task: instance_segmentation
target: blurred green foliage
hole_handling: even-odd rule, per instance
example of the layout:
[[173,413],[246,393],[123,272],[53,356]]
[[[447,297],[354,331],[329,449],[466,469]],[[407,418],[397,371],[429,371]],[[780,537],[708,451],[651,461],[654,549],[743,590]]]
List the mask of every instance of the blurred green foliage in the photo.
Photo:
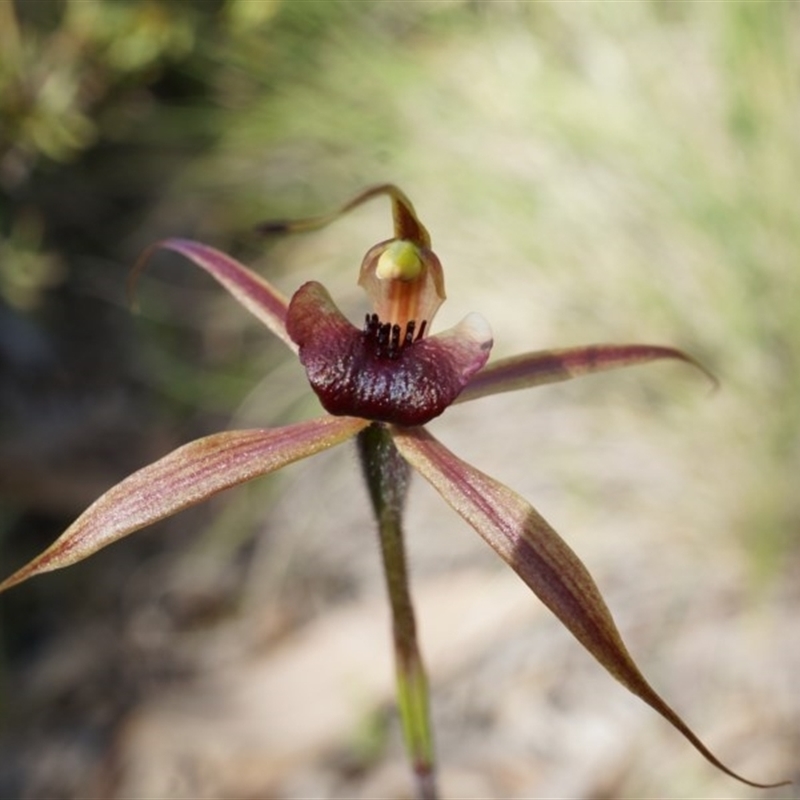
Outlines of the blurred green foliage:
[[[155,100],[144,91],[162,75],[166,64],[187,58],[195,45],[196,14],[191,4],[106,2],[95,0],[0,4],[0,183],[3,193],[1,228],[0,295],[13,305],[25,309],[36,305],[40,292],[59,281],[63,264],[52,232],[54,212],[40,195],[42,181],[63,181],[70,168],[82,173],[81,159],[90,151],[116,141],[136,139],[135,128],[149,120]],[[69,202],[67,178],[63,196],[56,198],[61,209]]]

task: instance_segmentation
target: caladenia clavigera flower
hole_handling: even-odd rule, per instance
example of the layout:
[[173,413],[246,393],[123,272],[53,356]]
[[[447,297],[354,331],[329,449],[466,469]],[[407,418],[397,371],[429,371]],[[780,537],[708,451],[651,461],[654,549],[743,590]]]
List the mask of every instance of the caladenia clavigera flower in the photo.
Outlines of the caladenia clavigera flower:
[[214,278],[297,354],[327,415],[279,428],[230,431],[211,435],[185,445],[128,477],[101,496],[47,549],[0,584],[1,592],[35,575],[72,565],[116,540],[235,485],[269,473],[354,437],[377,524],[392,616],[399,714],[419,798],[437,797],[428,687],[415,629],[403,541],[402,514],[412,469],[420,473],[520,577],[609,673],[671,723],[711,764],[740,782],[763,789],[784,784],[761,784],[739,775],[719,760],[646,680],[627,651],[599,589],[579,558],[525,499],[456,456],[422,426],[456,403],[661,359],[678,359],[699,369],[714,380],[694,359],[678,350],[664,346],[605,344],[528,353],[488,363],[493,338],[487,321],[473,313],[449,330],[433,335],[431,322],[445,297],[443,273],[428,234],[405,195],[397,187],[387,184],[370,188],[332,214],[299,221],[264,223],[261,232],[292,232],[320,228],[365,201],[384,194],[391,200],[395,236],[372,247],[363,259],[359,279],[373,306],[361,329],[354,326],[341,314],[323,285],[313,281],[303,284],[288,301],[279,291],[233,258],[207,245],[184,239],[168,239],[150,247],[134,270],[133,278],[155,249],[179,252]]

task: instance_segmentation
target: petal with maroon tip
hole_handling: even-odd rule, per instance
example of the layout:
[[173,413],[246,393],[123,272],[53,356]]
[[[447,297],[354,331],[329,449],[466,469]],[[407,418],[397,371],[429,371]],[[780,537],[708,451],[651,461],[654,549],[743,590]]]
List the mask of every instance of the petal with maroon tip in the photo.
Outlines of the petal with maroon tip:
[[510,489],[461,460],[423,429],[404,430],[394,429],[393,439],[402,456],[433,485],[449,505],[466,520],[509,565],[609,673],[671,723],[713,765],[735,779],[752,786],[764,788],[780,785],[755,783],[735,773],[716,758],[682,719],[646,681],[627,650],[598,588],[580,559],[529,503]]
[[533,352],[499,360],[490,364],[475,375],[459,397],[458,403],[490,395],[568,380],[583,375],[665,359],[676,359],[692,365],[704,373],[716,388],[717,381],[713,374],[690,356],[675,348],[651,345],[600,344],[570,348]]
[[189,443],[136,472],[109,490],[94,503],[46,550],[0,584],[0,592],[36,575],[74,564],[124,536],[200,502],[225,489],[272,472],[288,464],[338,444],[352,437],[368,424],[362,419],[325,417],[275,429],[231,431],[213,435]]
[[233,258],[210,246],[191,240],[176,238],[170,238],[150,246],[141,256],[132,270],[129,284],[132,289],[138,276],[145,264],[156,250],[165,249],[180,253],[209,274],[216,280],[242,305],[252,313],[295,352],[297,348],[287,334],[285,324],[288,302],[286,298],[268,282]]
[[299,355],[310,383],[325,409],[335,415],[344,415],[408,426],[421,425],[442,413],[453,401],[475,372],[485,364],[492,346],[491,330],[480,315],[471,314],[455,327],[436,336],[420,339],[400,346],[390,354],[368,332],[358,330],[341,314],[325,288],[319,283],[311,282],[302,286],[291,299],[287,320],[287,331],[299,347]]

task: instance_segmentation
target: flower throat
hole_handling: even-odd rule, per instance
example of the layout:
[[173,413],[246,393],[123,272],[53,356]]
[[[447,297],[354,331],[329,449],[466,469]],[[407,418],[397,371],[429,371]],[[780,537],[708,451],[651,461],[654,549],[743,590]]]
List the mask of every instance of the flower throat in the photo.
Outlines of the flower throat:
[[416,327],[416,320],[411,320],[406,324],[404,335],[400,324],[382,323],[377,314],[366,314],[363,335],[365,340],[373,345],[376,356],[393,360],[399,358],[404,348],[423,338],[428,321],[423,320],[417,332]]

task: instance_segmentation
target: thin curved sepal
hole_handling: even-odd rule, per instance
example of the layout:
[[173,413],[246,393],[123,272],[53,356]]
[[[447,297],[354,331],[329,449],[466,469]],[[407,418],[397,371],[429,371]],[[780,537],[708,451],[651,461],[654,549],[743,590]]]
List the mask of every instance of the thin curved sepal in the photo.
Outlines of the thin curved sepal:
[[138,276],[153,254],[160,249],[170,250],[181,254],[210,275],[228,291],[239,303],[252,313],[288,346],[294,353],[298,349],[287,334],[285,324],[289,301],[282,293],[258,275],[230,256],[208,245],[188,239],[170,238],[156,243],[147,248],[132,269],[129,280],[129,293],[132,297]]
[[402,456],[433,485],[451,507],[467,521],[520,577],[608,672],[674,726],[714,766],[742,783],[759,788],[773,788],[786,783],[765,784],[754,782],[734,772],[714,755],[683,720],[648,683],[627,651],[598,587],[580,559],[529,503],[510,489],[461,460],[423,429],[392,429],[393,439]]
[[223,490],[277,470],[290,463],[331,447],[354,436],[370,423],[360,419],[325,417],[279,428],[232,431],[212,435],[184,445],[161,459],[141,469],[110,489],[95,502],[47,549],[0,584],[1,592],[33,576],[72,565],[124,536],[205,500]]
[[714,375],[692,357],[675,348],[655,345],[599,344],[569,348],[532,352],[495,361],[489,364],[474,376],[456,401],[463,402],[486,396],[563,381],[589,374],[666,359],[680,360],[697,368],[717,387],[718,383]]
[[334,212],[307,218],[292,220],[274,220],[266,221],[258,225],[256,230],[263,234],[286,233],[298,233],[321,229],[360,205],[380,195],[386,195],[391,199],[395,238],[409,241],[426,248],[430,247],[431,242],[429,233],[417,216],[412,203],[402,190],[393,184],[387,183],[367,188]]

